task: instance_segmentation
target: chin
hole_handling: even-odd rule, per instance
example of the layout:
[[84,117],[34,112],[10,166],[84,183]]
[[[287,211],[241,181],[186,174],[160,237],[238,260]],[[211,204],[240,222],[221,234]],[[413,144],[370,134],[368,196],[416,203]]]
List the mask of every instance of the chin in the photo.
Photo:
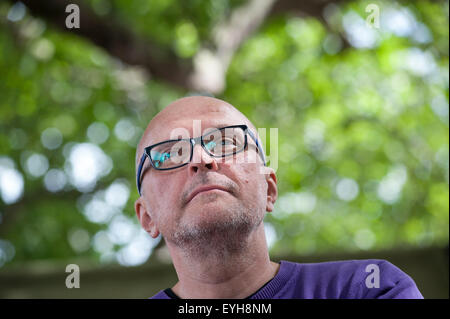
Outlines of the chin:
[[236,203],[231,203],[228,201],[217,200],[212,202],[204,203],[197,203],[194,205],[192,205],[185,210],[184,217],[185,221],[189,220],[188,223],[191,224],[200,224],[204,222],[209,223],[209,222],[226,221],[235,215],[236,215],[236,211],[234,208],[236,207]]
[[205,210],[210,209],[215,207],[220,208],[228,207],[235,203],[234,198],[231,194],[225,192],[219,191],[210,191],[212,192],[203,193],[198,195],[192,199],[190,203],[189,202],[186,209]]
[[230,214],[228,207],[232,206],[231,205],[227,203],[221,202],[210,202],[212,203],[208,203],[199,205],[194,205],[186,210],[185,215],[194,216],[210,216],[210,217],[223,215],[224,214]]

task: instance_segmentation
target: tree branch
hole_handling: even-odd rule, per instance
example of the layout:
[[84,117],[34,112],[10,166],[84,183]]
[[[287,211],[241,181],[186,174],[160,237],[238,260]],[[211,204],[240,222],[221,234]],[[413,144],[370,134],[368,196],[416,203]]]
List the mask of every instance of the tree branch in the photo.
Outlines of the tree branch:
[[[73,33],[87,39],[106,50],[109,54],[118,58],[124,62],[131,65],[139,65],[144,67],[155,77],[179,87],[188,88],[192,88],[189,79],[189,75],[192,69],[192,64],[190,60],[182,60],[172,51],[166,48],[162,48],[146,39],[139,38],[133,33],[120,25],[116,22],[98,17],[91,9],[80,1],[68,0],[48,0],[44,1],[28,0],[22,0],[33,15],[38,16],[44,19],[60,30]],[[64,9],[71,3],[77,4],[80,9],[80,28],[66,29],[65,20],[68,14]]]
[[316,17],[321,18],[325,7],[331,4],[336,4],[344,0],[316,0],[308,1],[286,0],[278,0],[272,8],[269,15],[274,15],[287,12],[299,15],[315,16]]
[[277,0],[249,0],[246,4],[234,10],[228,20],[224,21],[216,26],[213,31],[213,35],[215,50],[201,49],[194,58],[194,72],[191,78],[196,88],[214,93],[219,93],[223,91],[225,87],[225,78],[228,67],[234,54],[249,36],[262,25],[271,8]]
[[[138,65],[143,67],[154,77],[171,84],[185,89],[210,92],[216,94],[222,92],[225,87],[225,78],[228,67],[234,54],[246,39],[261,26],[267,16],[288,12],[293,14],[312,15],[324,21],[323,14],[324,8],[328,5],[337,2],[329,0],[311,0],[307,1],[285,0],[249,0],[248,3],[234,10],[228,19],[218,24],[212,33],[214,49],[201,49],[192,60],[181,59],[172,50],[153,43],[147,39],[143,39],[111,19],[104,19],[98,16],[80,0],[49,0],[43,1],[21,0],[29,9],[33,15],[41,17],[60,30],[73,33],[89,40],[105,50],[111,55],[130,65]],[[71,3],[76,3],[80,9],[81,28],[67,29],[65,23],[67,15],[64,8]]]

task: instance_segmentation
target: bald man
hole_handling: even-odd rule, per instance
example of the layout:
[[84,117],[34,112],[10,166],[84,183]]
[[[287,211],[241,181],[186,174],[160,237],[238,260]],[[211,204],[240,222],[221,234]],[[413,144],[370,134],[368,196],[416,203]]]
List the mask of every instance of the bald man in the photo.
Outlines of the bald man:
[[138,146],[136,156],[137,185],[140,196],[135,203],[136,214],[143,228],[154,238],[161,234],[168,248],[179,280],[173,287],[162,290],[153,297],[157,299],[228,298],[238,299],[313,298],[423,298],[412,279],[395,266],[384,260],[341,261],[312,264],[303,264],[286,261],[274,262],[270,260],[264,230],[263,220],[266,213],[272,211],[278,195],[275,171],[266,165],[264,153],[257,135],[255,126],[236,108],[224,101],[210,97],[193,96],[176,100],[165,108],[151,120]]

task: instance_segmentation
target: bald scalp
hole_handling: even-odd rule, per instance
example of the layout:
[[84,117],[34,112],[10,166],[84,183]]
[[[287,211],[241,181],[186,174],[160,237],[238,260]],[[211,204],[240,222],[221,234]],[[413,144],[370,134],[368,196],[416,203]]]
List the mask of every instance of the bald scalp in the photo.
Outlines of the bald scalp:
[[144,148],[150,145],[150,137],[152,136],[152,132],[162,127],[166,127],[171,125],[171,123],[175,123],[179,120],[191,117],[195,114],[200,112],[204,114],[208,113],[221,112],[233,113],[252,129],[253,132],[257,133],[256,128],[245,115],[232,105],[222,100],[216,98],[205,96],[190,96],[178,99],[172,102],[152,118],[142,136],[138,145],[136,152],[136,172],[139,165],[140,159],[144,151]]

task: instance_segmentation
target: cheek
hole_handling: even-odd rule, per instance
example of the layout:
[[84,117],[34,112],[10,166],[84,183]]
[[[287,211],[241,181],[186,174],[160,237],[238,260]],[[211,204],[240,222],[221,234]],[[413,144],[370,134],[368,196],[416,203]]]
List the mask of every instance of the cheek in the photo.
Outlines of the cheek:
[[265,198],[265,193],[266,191],[264,186],[265,182],[264,176],[259,173],[259,165],[251,164],[242,164],[238,173],[238,177],[243,188],[242,194],[247,198],[254,202],[258,201],[262,198]]
[[260,174],[260,165],[252,163],[245,163],[241,165],[241,170],[244,176],[246,177],[245,180],[249,182],[254,181],[260,181],[262,177],[264,176]]
[[159,178],[152,181],[151,185],[148,185],[149,193],[147,197],[149,206],[151,210],[156,215],[158,220],[168,222],[168,218],[173,215],[177,211],[181,190],[178,190],[180,183],[174,183],[173,179],[169,178]]

